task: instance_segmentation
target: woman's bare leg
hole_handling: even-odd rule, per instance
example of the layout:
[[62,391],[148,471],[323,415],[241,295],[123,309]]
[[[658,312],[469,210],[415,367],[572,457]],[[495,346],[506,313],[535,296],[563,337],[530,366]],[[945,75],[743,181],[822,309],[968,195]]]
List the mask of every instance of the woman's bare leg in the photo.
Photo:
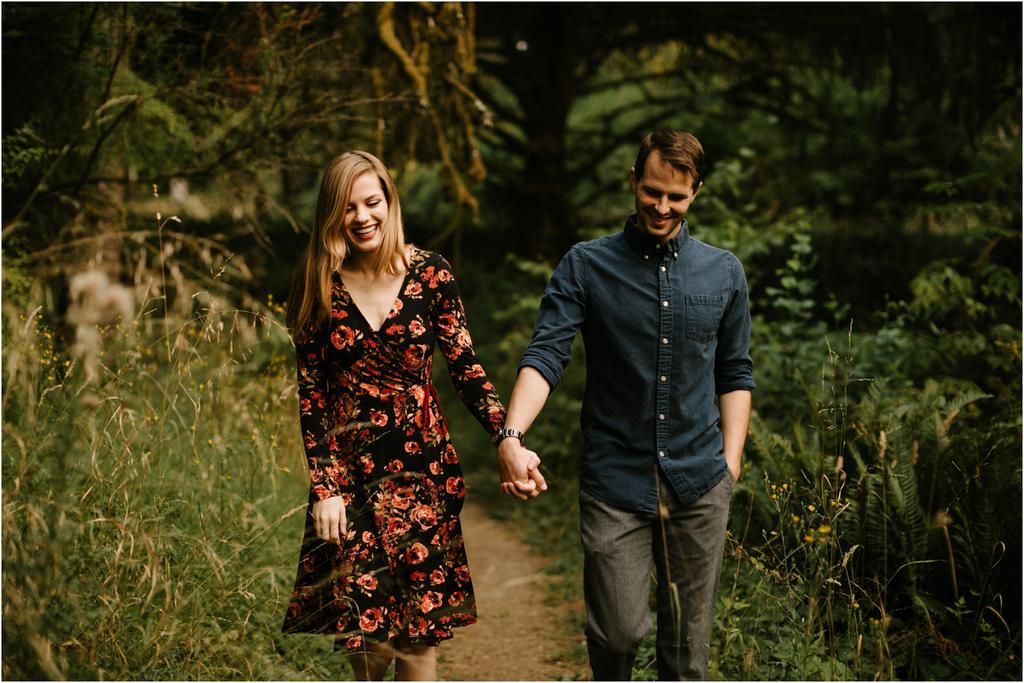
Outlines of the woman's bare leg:
[[349,660],[356,680],[373,681],[383,680],[385,674],[396,654],[394,645],[392,641],[381,643],[368,643],[364,642],[364,652],[354,653],[349,653]]
[[396,680],[405,681],[437,681],[436,646],[412,644],[400,640],[395,657],[396,661]]

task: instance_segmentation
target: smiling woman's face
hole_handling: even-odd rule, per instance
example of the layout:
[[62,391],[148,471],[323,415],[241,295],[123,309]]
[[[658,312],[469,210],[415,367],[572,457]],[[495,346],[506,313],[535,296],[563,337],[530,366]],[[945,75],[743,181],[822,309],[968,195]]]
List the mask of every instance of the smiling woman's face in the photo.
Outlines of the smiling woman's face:
[[373,172],[366,172],[359,176],[352,184],[350,199],[346,208],[342,224],[342,232],[347,242],[355,252],[366,254],[374,252],[380,247],[383,237],[383,230],[387,222],[389,207],[379,178]]

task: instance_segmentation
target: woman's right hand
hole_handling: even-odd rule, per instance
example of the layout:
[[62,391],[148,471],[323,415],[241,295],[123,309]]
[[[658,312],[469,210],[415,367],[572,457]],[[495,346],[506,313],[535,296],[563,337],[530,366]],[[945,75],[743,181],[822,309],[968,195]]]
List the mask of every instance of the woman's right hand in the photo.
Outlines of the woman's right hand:
[[345,508],[343,500],[340,496],[334,496],[315,502],[312,508],[312,515],[316,534],[319,539],[341,545],[346,533],[347,521]]

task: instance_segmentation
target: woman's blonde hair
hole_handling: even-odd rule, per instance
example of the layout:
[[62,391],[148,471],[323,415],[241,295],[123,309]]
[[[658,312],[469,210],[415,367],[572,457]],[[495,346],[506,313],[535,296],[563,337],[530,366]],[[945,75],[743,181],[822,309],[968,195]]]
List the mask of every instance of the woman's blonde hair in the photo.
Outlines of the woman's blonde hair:
[[342,230],[343,220],[351,195],[352,186],[356,179],[366,173],[374,173],[379,179],[388,207],[388,216],[382,228],[382,244],[371,256],[371,268],[377,276],[387,273],[397,276],[409,267],[398,193],[394,183],[384,164],[372,154],[358,150],[345,153],[333,159],[327,166],[323,174],[317,203],[316,220],[307,246],[294,277],[288,301],[286,322],[293,337],[297,339],[306,338],[320,328],[328,318],[331,310],[331,279],[333,272],[340,269],[348,253],[349,246]]

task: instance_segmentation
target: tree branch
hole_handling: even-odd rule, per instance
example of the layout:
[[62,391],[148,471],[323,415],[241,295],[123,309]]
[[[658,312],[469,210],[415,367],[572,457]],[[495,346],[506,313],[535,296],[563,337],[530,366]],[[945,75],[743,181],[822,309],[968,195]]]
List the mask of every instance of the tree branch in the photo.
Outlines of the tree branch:
[[[645,118],[622,133],[613,137],[607,142],[601,145],[572,169],[568,169],[567,176],[569,187],[575,187],[585,176],[593,171],[594,166],[620,145],[628,143],[635,143],[637,137],[652,126],[663,120],[669,114],[678,108],[678,101],[673,98],[665,98],[654,103],[665,105],[653,114]],[[648,106],[653,102],[644,103]]]

